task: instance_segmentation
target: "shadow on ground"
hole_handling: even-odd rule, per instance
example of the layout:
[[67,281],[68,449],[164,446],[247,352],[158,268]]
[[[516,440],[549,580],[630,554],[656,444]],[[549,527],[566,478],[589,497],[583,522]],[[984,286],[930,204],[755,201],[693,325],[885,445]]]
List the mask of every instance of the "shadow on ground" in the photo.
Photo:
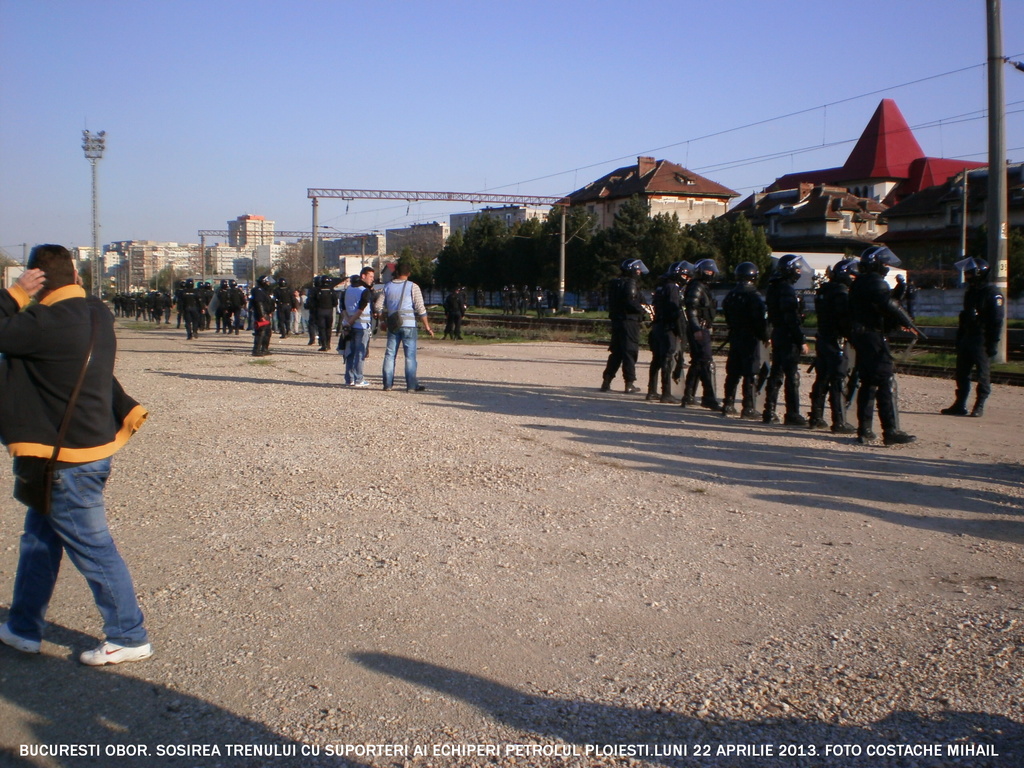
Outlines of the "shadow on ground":
[[[577,745],[582,754],[589,745],[658,745],[667,753],[671,745],[689,745],[688,757],[666,755],[645,757],[649,763],[670,766],[726,766],[733,768],[864,765],[879,768],[887,766],[962,764],[952,759],[916,762],[902,758],[873,757],[852,761],[849,757],[823,758],[824,745],[876,745],[969,743],[996,752],[997,757],[972,757],[961,763],[976,768],[1007,768],[1024,764],[1024,725],[1006,718],[979,713],[951,711],[933,719],[914,712],[896,712],[881,721],[860,727],[839,726],[798,718],[768,718],[754,722],[692,717],[670,712],[610,706],[606,704],[530,694],[483,677],[407,657],[369,652],[353,654],[354,660],[371,670],[467,702],[490,719],[534,735],[541,743],[560,742]],[[775,745],[776,757],[718,756],[694,757],[694,745]],[[817,746],[817,758],[778,757],[779,745]]]
[[[285,766],[320,768],[362,768],[366,764],[335,757],[302,755],[303,744],[282,737],[261,724],[169,687],[132,677],[133,665],[90,669],[75,661],[81,651],[95,645],[96,639],[50,623],[45,641],[67,648],[66,659],[45,654],[27,655],[0,645],[0,711],[16,712],[27,745],[96,745],[97,755],[40,758],[21,754],[21,746],[11,735],[0,741],[0,765],[9,768],[27,768],[39,766],[158,766],[168,768]],[[227,756],[228,745],[256,745],[275,750],[280,757]],[[177,751],[189,745],[219,745],[221,756],[181,755]],[[118,756],[117,751],[136,749],[140,745],[147,747],[148,757],[140,754]],[[0,730],[9,734],[15,721],[8,713]],[[170,751],[157,757],[158,745],[166,745]]]

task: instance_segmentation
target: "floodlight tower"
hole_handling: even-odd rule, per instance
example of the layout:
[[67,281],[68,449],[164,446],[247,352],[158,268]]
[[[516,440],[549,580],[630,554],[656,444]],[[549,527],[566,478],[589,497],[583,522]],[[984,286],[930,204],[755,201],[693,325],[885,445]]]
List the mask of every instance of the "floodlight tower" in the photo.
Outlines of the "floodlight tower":
[[83,130],[83,141],[82,145],[86,159],[91,163],[92,177],[92,228],[93,248],[90,271],[93,295],[101,297],[99,271],[99,233],[98,208],[97,163],[102,158],[105,147],[105,130],[94,134],[87,130]]

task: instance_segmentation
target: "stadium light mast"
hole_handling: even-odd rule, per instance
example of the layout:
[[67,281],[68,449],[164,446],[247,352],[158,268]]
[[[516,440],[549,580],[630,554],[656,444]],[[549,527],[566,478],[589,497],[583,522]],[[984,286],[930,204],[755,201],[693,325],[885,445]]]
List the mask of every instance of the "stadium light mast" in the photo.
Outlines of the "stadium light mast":
[[92,179],[92,232],[93,248],[91,262],[91,288],[93,295],[101,297],[99,273],[99,232],[98,207],[97,163],[102,158],[105,148],[105,130],[94,134],[87,130],[83,130],[83,141],[82,145],[86,159],[91,163]]

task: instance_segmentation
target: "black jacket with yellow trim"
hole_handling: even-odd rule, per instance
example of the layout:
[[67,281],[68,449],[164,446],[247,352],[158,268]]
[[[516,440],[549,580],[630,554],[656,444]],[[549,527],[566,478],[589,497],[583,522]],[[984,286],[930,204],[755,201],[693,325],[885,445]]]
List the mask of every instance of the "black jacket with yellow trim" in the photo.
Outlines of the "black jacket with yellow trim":
[[58,458],[61,463],[85,463],[111,457],[146,420],[148,412],[125,393],[113,374],[116,350],[113,316],[100,299],[88,297],[79,285],[67,285],[48,294],[41,302],[30,305],[30,297],[17,285],[0,292],[0,431],[0,439],[12,456],[50,458],[73,390],[85,360],[91,332],[91,314],[97,318],[96,341],[83,385]]

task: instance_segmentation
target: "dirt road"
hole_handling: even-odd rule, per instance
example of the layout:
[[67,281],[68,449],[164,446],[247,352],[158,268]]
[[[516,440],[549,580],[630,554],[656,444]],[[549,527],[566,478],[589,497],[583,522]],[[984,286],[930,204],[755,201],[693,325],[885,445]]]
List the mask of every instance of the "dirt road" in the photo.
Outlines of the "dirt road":
[[[597,390],[606,353],[599,347],[570,344],[466,345],[421,339],[419,368],[424,394],[396,391],[344,389],[340,356],[310,351],[304,339],[274,340],[270,359],[248,357],[248,336],[185,339],[182,331],[121,329],[118,374],[126,389],[152,411],[149,422],[117,457],[107,496],[113,533],[133,572],[157,654],[147,662],[96,670],[72,661],[99,633],[99,620],[81,577],[67,564],[49,611],[53,625],[37,658],[0,648],[0,763],[17,766],[478,766],[1024,766],[1023,390],[997,386],[982,420],[938,416],[951,399],[951,381],[902,377],[903,427],[920,438],[912,447],[864,447],[827,433],[762,425]],[[9,497],[0,506],[0,618],[6,615],[23,510]],[[375,339],[367,370],[378,375],[383,345]]]

